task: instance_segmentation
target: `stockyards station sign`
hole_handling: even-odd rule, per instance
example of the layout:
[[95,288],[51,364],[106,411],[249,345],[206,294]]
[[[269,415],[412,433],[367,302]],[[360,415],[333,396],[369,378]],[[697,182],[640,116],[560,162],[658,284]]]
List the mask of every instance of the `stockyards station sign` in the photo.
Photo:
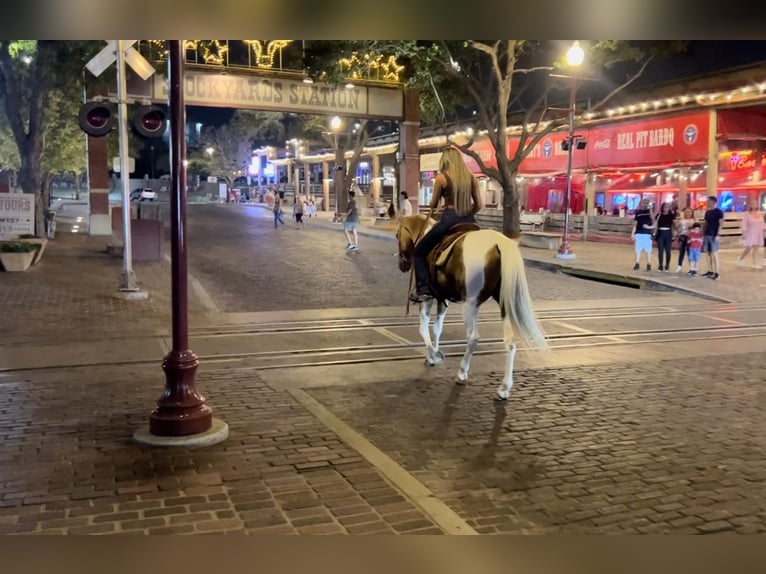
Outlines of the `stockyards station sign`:
[[[190,105],[281,111],[300,113],[338,115],[387,119],[402,119],[404,114],[404,101],[402,88],[385,88],[370,86],[345,87],[319,83],[308,84],[298,80],[260,76],[187,71],[184,78],[185,104]],[[151,85],[151,97],[154,101],[164,103],[168,98],[167,79],[157,74]]]
[[34,234],[35,214],[35,206],[34,195],[30,194],[18,194],[0,193],[0,241],[5,241],[17,239],[22,235],[29,234]]

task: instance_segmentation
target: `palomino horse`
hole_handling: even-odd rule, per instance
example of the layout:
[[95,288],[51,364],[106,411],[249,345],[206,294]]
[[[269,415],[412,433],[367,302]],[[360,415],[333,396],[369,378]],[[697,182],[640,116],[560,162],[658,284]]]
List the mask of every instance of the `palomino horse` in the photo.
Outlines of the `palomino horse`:
[[[420,304],[420,333],[426,345],[426,363],[434,366],[445,359],[439,348],[439,342],[449,301],[463,301],[462,313],[466,330],[467,344],[457,376],[458,385],[467,382],[471,360],[479,340],[477,324],[479,307],[492,296],[499,304],[503,327],[503,340],[507,354],[504,379],[495,392],[499,400],[507,400],[513,383],[513,372],[517,338],[530,343],[540,349],[547,349],[547,341],[534,313],[521,255],[517,242],[494,230],[481,230],[470,224],[467,229],[464,225],[462,231],[456,228],[434,251],[429,258],[431,282],[435,297]],[[399,267],[402,272],[411,270],[415,244],[435,224],[434,220],[421,215],[399,217],[396,232],[399,251]],[[435,300],[437,304],[437,314],[432,326],[433,340],[430,335],[430,313]]]

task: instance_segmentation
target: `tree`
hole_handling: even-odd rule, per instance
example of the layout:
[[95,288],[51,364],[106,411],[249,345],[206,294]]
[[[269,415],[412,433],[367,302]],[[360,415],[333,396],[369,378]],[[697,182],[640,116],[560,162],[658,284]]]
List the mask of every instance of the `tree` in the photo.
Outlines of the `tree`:
[[50,93],[48,105],[44,111],[43,150],[40,166],[42,181],[41,193],[43,205],[47,206],[49,202],[50,187],[54,176],[63,173],[72,173],[77,179],[86,168],[85,144],[84,134],[79,127],[78,121],[79,101],[69,98],[59,90],[54,90]]
[[23,192],[35,194],[36,208],[36,228],[38,235],[44,232],[44,204],[42,200],[44,177],[41,167],[45,145],[52,146],[52,141],[45,141],[46,125],[45,112],[48,108],[52,91],[57,88],[61,91],[62,97],[78,101],[81,93],[81,81],[83,65],[99,47],[99,42],[70,42],[42,40],[38,41],[0,40],[0,93],[9,127],[18,150],[20,163],[18,180]]
[[244,172],[253,154],[253,148],[265,145],[276,145],[284,140],[285,128],[282,122],[283,113],[238,110],[225,125],[205,129],[200,138],[200,146],[189,154],[189,161],[197,169],[204,166],[210,173],[224,178],[230,187],[235,179]]
[[[4,113],[0,113],[0,170],[16,173],[20,166],[20,160],[17,147],[14,140],[13,135],[8,124],[7,119]],[[9,179],[9,184],[12,182]]]
[[[328,121],[327,116],[309,116],[303,124],[303,131],[306,136],[315,140],[323,141],[330,146],[335,156],[335,166],[332,176],[337,208],[341,212],[346,208],[349,198],[348,193],[356,179],[356,173],[361,155],[369,139],[369,124],[367,120],[347,117],[334,117]],[[349,151],[351,155],[347,158]]]
[[[560,59],[566,49],[562,43],[518,40],[478,41],[368,41],[340,44],[342,50],[373,51],[395,54],[404,60],[407,84],[420,89],[422,118],[443,125],[461,118],[475,120],[475,128],[491,140],[497,167],[487,165],[472,148],[474,138],[451,142],[476,161],[483,173],[499,183],[503,191],[503,232],[510,237],[519,237],[519,197],[516,185],[516,176],[522,161],[548,133],[566,124],[566,116],[551,109],[551,103],[565,85],[551,78],[551,72],[562,66]],[[586,44],[589,66],[582,74],[605,78],[605,72],[620,72],[623,76],[616,84],[603,90],[600,100],[589,109],[595,111],[624,89],[631,85],[657,56],[684,48],[684,42],[650,42],[597,41]],[[321,60],[329,70],[337,70],[330,64],[341,56],[324,42],[307,59],[318,69]],[[512,154],[508,154],[508,129],[511,119],[522,126],[518,139],[518,146]],[[329,74],[328,79],[339,81]],[[476,114],[464,113],[473,109]]]

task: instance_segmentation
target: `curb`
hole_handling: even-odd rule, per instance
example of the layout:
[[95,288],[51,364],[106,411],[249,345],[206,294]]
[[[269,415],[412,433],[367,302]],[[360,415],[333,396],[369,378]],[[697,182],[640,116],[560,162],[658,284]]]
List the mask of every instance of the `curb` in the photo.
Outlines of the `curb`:
[[594,270],[564,265],[553,262],[548,262],[533,258],[524,258],[525,264],[541,270],[569,275],[580,278],[645,290],[667,292],[676,292],[721,303],[734,303],[728,299],[686,287],[648,277],[637,277],[629,275]]

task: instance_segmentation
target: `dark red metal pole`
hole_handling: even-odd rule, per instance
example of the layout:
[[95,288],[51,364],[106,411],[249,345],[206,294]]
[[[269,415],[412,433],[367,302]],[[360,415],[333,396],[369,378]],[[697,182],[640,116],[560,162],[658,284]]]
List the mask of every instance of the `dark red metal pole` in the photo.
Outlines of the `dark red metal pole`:
[[185,108],[183,88],[183,57],[181,40],[167,41],[169,56],[169,100],[170,122],[171,195],[172,341],[172,349],[164,359],[162,366],[166,377],[166,386],[155,410],[151,413],[149,429],[151,434],[161,436],[183,436],[205,432],[212,427],[212,411],[205,403],[205,398],[196,390],[195,383],[198,361],[197,357],[188,347],[188,307],[186,217],[186,170],[184,164],[186,154],[185,135]]

